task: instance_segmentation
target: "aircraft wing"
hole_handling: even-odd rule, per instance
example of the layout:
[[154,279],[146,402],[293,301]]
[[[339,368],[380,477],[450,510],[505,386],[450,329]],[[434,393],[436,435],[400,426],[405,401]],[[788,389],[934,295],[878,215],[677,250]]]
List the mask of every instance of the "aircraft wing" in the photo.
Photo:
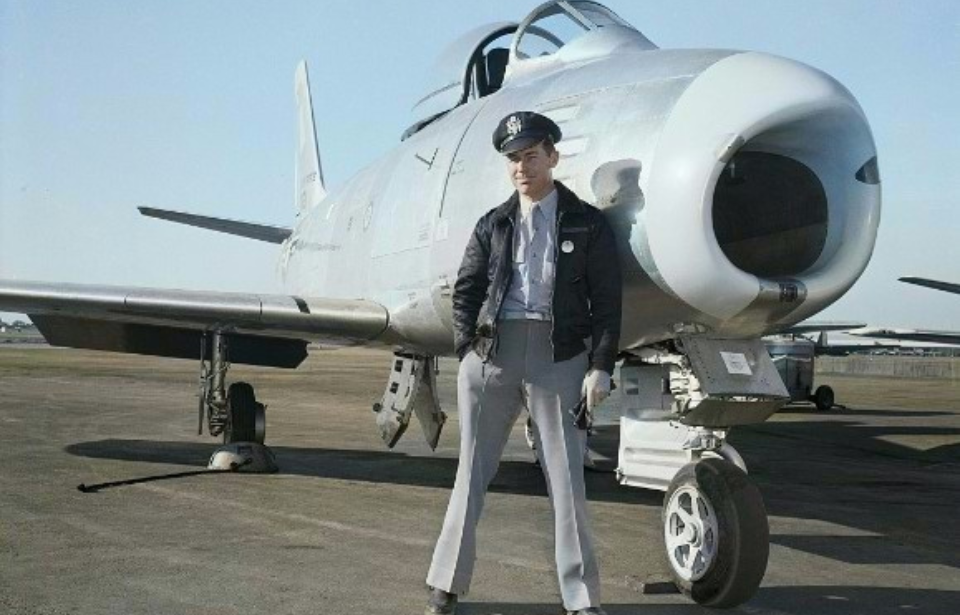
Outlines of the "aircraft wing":
[[805,321],[777,331],[778,334],[801,334],[831,331],[844,331],[852,329],[858,329],[864,327],[866,323],[854,322],[830,321]]
[[918,285],[943,291],[956,294],[960,294],[960,284],[946,282],[918,277],[902,277],[898,279],[902,282]]
[[884,339],[890,339],[938,343],[945,344],[960,345],[960,332],[927,330],[901,329],[871,328],[867,328],[856,331],[849,332],[850,334],[865,337]]
[[360,299],[351,300],[259,294],[196,291],[0,280],[0,310],[27,313],[51,345],[184,358],[199,358],[201,339],[212,330],[225,331],[232,337],[230,362],[293,368],[305,358],[307,342],[314,341],[343,344],[359,343],[376,339],[387,331],[388,311],[376,302]]

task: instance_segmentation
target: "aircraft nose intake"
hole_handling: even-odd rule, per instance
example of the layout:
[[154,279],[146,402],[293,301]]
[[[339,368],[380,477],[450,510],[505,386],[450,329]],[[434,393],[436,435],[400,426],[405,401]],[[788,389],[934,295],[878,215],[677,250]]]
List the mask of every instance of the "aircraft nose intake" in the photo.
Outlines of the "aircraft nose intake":
[[716,183],[712,205],[713,229],[716,240],[723,253],[736,268],[760,277],[778,277],[799,275],[814,264],[825,248],[828,228],[828,209],[825,189],[818,175],[803,163],[789,156],[770,152],[739,151],[725,166]]
[[[654,157],[646,199],[647,240],[659,283],[690,305],[722,322],[742,316],[748,309],[767,319],[798,311],[815,313],[843,294],[861,274],[871,255],[879,219],[880,193],[875,146],[862,110],[848,91],[828,75],[797,62],[758,53],[741,53],[721,60],[698,76],[680,98],[666,123]],[[758,310],[758,301],[768,302],[772,311]]]

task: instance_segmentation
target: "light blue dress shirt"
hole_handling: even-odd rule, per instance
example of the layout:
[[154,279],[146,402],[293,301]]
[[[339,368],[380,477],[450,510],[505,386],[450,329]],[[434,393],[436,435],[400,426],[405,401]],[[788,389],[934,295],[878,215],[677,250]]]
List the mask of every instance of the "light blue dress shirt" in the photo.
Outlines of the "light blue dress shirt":
[[540,201],[533,203],[527,216],[523,216],[521,208],[516,213],[513,247],[513,277],[502,307],[501,318],[512,319],[552,320],[552,301],[555,280],[556,226],[558,193],[554,190]]

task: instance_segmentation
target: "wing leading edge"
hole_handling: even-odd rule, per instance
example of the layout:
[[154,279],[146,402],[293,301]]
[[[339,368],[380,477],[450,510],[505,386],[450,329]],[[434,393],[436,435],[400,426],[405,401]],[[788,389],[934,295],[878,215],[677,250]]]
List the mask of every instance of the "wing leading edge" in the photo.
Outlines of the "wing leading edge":
[[199,354],[199,338],[207,331],[224,331],[246,343],[250,360],[243,360],[244,352],[230,357],[234,362],[282,366],[299,361],[292,358],[310,341],[350,344],[374,341],[387,331],[389,320],[387,309],[377,303],[361,299],[351,300],[257,294],[175,290],[0,280],[0,309],[29,314],[50,344],[65,346],[188,358]]

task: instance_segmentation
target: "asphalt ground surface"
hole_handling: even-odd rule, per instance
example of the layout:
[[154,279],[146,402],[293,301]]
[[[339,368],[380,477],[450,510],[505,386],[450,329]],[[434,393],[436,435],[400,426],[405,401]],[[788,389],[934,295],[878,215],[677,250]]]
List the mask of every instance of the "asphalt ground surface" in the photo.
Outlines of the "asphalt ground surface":
[[[196,433],[196,365],[191,362],[48,348],[0,347],[0,614],[188,613],[192,614],[423,613],[424,579],[455,474],[458,432],[452,401],[455,364],[443,363],[440,394],[451,417],[435,454],[426,447],[415,423],[392,452],[378,440],[370,407],[381,395],[390,355],[370,350],[322,351],[295,372],[234,366],[229,379],[254,382],[259,399],[268,405],[268,439],[282,468],[277,475],[174,475],[203,469],[217,443]],[[808,406],[786,409],[764,425],[736,430],[730,439],[746,459],[770,514],[771,550],[768,571],[757,596],[732,612],[752,614],[960,614],[960,382],[831,377],[825,378],[848,409],[822,413]],[[559,611],[559,593],[553,568],[551,512],[540,470],[533,464],[518,424],[490,493],[480,528],[478,562],[472,590],[462,603],[461,614],[554,615]],[[604,605],[610,615],[707,613],[678,594],[644,594],[641,583],[668,580],[660,526],[662,494],[618,486],[612,473],[588,473],[588,489],[603,583]],[[77,490],[78,484],[154,477],[153,481],[86,494]],[[615,426],[601,428],[595,445],[615,455]]]

